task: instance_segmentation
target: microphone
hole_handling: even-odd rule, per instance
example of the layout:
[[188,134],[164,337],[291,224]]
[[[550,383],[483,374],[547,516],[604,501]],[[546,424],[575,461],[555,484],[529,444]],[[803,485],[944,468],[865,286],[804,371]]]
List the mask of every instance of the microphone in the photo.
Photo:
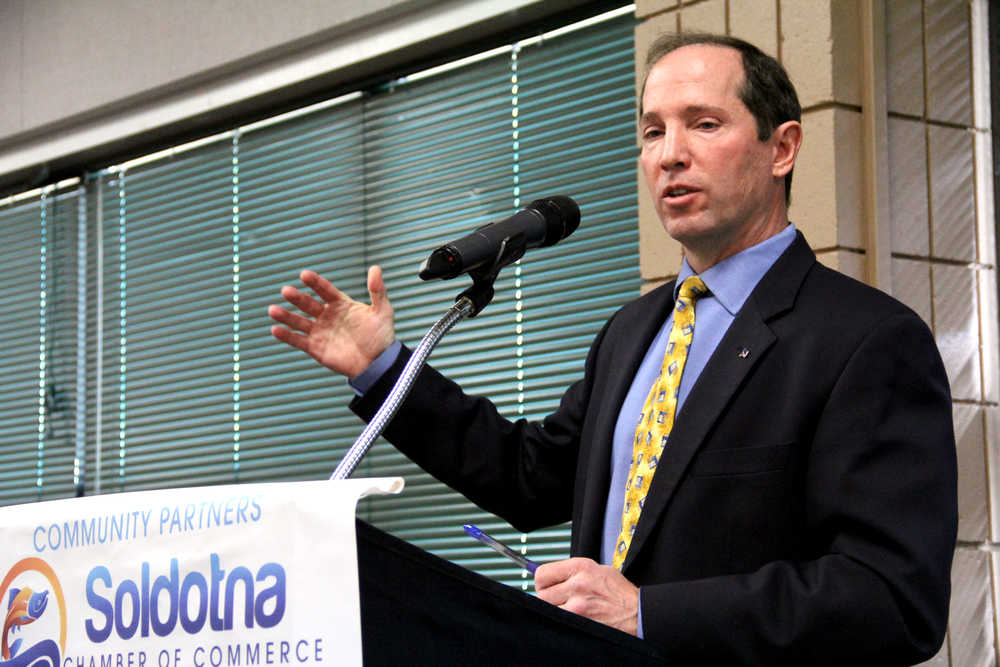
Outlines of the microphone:
[[450,279],[463,273],[483,269],[496,271],[518,259],[530,248],[551,246],[571,234],[578,227],[580,220],[579,208],[574,200],[566,196],[555,195],[533,201],[528,206],[502,221],[485,225],[472,233],[433,251],[420,267],[419,277],[425,281],[437,278]]

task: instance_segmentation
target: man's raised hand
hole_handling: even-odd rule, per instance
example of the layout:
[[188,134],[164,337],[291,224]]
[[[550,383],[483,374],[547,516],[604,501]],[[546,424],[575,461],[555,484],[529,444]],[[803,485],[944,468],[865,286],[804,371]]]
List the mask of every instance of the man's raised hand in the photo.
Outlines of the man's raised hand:
[[271,329],[275,338],[305,352],[328,368],[349,377],[355,377],[364,371],[394,340],[393,310],[389,301],[381,270],[377,265],[368,269],[367,286],[371,301],[370,305],[352,299],[314,271],[304,270],[300,275],[303,284],[314,292],[318,299],[290,286],[282,286],[281,293],[285,300],[297,308],[302,314],[292,312],[281,306],[271,305],[268,309],[269,316],[283,327],[275,324]]

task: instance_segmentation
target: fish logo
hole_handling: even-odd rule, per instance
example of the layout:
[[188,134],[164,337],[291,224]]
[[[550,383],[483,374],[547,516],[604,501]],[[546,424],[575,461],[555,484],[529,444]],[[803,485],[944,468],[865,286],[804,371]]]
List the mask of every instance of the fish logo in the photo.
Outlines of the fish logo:
[[[67,628],[67,617],[65,600],[59,579],[48,563],[39,558],[28,557],[15,564],[0,583],[0,601],[6,597],[8,601],[0,638],[0,667],[44,666],[59,667],[60,657],[65,651]],[[23,638],[14,638],[23,628],[41,618],[53,600],[59,616],[59,640],[46,639],[22,650]],[[39,573],[48,582],[48,589],[35,591],[30,586],[16,587],[11,586],[18,577],[29,572]]]
[[18,639],[11,644],[8,644],[11,632],[16,632],[23,626],[33,622],[42,615],[47,605],[49,591],[35,593],[29,586],[22,589],[11,588],[10,593],[10,601],[2,632],[2,641],[0,641],[0,652],[5,660],[8,660],[17,653],[22,640]]

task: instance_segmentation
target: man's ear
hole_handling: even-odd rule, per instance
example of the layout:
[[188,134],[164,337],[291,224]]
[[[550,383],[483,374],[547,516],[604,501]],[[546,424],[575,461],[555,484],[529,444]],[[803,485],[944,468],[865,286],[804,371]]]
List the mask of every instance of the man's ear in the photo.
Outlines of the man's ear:
[[782,178],[792,170],[803,138],[802,127],[798,121],[790,120],[778,126],[772,134],[771,141],[774,147],[772,170],[773,177]]

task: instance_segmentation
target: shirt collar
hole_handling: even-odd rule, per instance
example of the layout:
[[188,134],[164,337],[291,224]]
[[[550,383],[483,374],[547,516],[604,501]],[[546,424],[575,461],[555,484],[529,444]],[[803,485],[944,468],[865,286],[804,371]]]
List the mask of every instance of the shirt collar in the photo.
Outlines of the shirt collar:
[[[714,265],[699,274],[711,293],[733,317],[740,310],[754,288],[780,256],[791,244],[797,234],[793,224],[789,223],[781,232]],[[696,275],[685,257],[674,288],[675,301],[680,286],[686,278]]]

